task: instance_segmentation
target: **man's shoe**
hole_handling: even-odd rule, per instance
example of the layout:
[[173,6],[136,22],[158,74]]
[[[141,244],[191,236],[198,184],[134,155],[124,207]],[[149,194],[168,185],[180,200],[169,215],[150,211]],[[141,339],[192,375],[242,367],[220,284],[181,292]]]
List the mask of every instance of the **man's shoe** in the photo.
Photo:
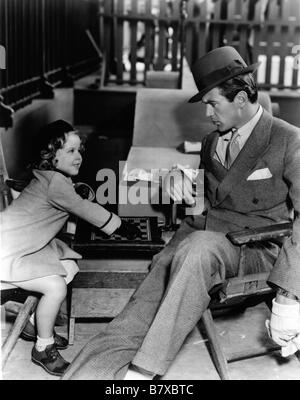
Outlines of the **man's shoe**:
[[39,365],[50,374],[57,376],[62,376],[66,370],[70,363],[68,362],[61,356],[56,347],[54,343],[53,345],[48,345],[44,351],[38,351],[34,345],[32,352],[32,360],[35,364]]
[[[28,321],[25,327],[19,336],[23,339],[27,341],[34,341],[34,343],[37,339],[35,326],[29,321]],[[54,337],[56,348],[60,350],[66,349],[68,346],[68,340],[65,338],[59,335],[54,331]]]

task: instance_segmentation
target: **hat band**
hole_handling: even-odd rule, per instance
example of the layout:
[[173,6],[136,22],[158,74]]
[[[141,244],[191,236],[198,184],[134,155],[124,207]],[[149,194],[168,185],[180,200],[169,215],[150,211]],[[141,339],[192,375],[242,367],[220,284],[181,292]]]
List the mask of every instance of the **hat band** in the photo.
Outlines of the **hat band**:
[[233,75],[238,74],[244,70],[248,66],[238,65],[237,66],[237,62],[240,63],[240,61],[236,60],[231,63],[225,67],[218,69],[207,75],[202,79],[199,79],[198,83],[198,87],[199,91],[200,91],[218,82],[223,80],[230,79],[230,76]]

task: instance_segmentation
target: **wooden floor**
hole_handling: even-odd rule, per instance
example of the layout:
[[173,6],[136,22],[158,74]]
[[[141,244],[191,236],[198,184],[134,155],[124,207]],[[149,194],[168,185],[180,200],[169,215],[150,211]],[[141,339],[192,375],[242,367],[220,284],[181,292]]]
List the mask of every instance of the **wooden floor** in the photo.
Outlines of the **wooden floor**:
[[[216,322],[219,337],[228,353],[237,351],[247,346],[252,348],[259,346],[268,339],[263,323],[270,313],[264,305],[259,305],[248,309],[243,314],[224,317],[219,317]],[[170,368],[161,380],[216,380],[220,379],[211,360],[207,345],[207,338],[195,328],[188,337]],[[281,357],[278,351],[271,354],[246,360],[230,363],[229,367],[232,379],[237,380],[299,380],[300,374],[300,361],[295,355],[286,359]],[[30,359],[32,344],[19,339],[16,346],[7,363],[2,376],[2,380],[59,380],[59,378],[48,374],[40,367],[32,363]],[[79,320],[76,325],[76,331],[74,345],[60,352],[68,361],[72,361],[87,341],[96,334],[100,333],[105,327],[107,322],[83,321]],[[2,313],[2,341],[6,337],[12,322],[6,322]],[[67,336],[67,326],[61,326],[56,328],[60,334]]]

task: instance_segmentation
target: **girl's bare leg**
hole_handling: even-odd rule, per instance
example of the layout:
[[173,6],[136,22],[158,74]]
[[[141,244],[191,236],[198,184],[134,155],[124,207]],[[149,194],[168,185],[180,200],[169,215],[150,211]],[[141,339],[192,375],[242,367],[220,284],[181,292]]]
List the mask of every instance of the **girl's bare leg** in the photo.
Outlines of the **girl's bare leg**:
[[42,338],[48,338],[52,336],[56,318],[62,302],[66,296],[67,290],[66,282],[62,276],[57,275],[53,275],[26,281],[18,282],[13,283],[23,289],[37,292],[43,294],[38,304],[36,311],[36,319],[38,336]]

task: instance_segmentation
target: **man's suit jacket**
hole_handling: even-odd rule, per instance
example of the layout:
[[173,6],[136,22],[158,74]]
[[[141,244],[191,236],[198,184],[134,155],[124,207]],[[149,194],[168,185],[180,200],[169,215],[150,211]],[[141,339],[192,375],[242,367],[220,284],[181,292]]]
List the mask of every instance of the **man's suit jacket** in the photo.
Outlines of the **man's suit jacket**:
[[202,144],[200,168],[205,169],[205,194],[210,204],[206,217],[205,230],[225,232],[263,226],[281,222],[285,222],[294,219],[292,236],[285,241],[278,258],[270,275],[269,281],[289,290],[300,298],[300,220],[299,216],[300,206],[300,129],[282,120],[272,117],[265,109],[260,119],[229,171],[228,171],[213,157],[219,136],[219,132],[213,132],[204,139]]

